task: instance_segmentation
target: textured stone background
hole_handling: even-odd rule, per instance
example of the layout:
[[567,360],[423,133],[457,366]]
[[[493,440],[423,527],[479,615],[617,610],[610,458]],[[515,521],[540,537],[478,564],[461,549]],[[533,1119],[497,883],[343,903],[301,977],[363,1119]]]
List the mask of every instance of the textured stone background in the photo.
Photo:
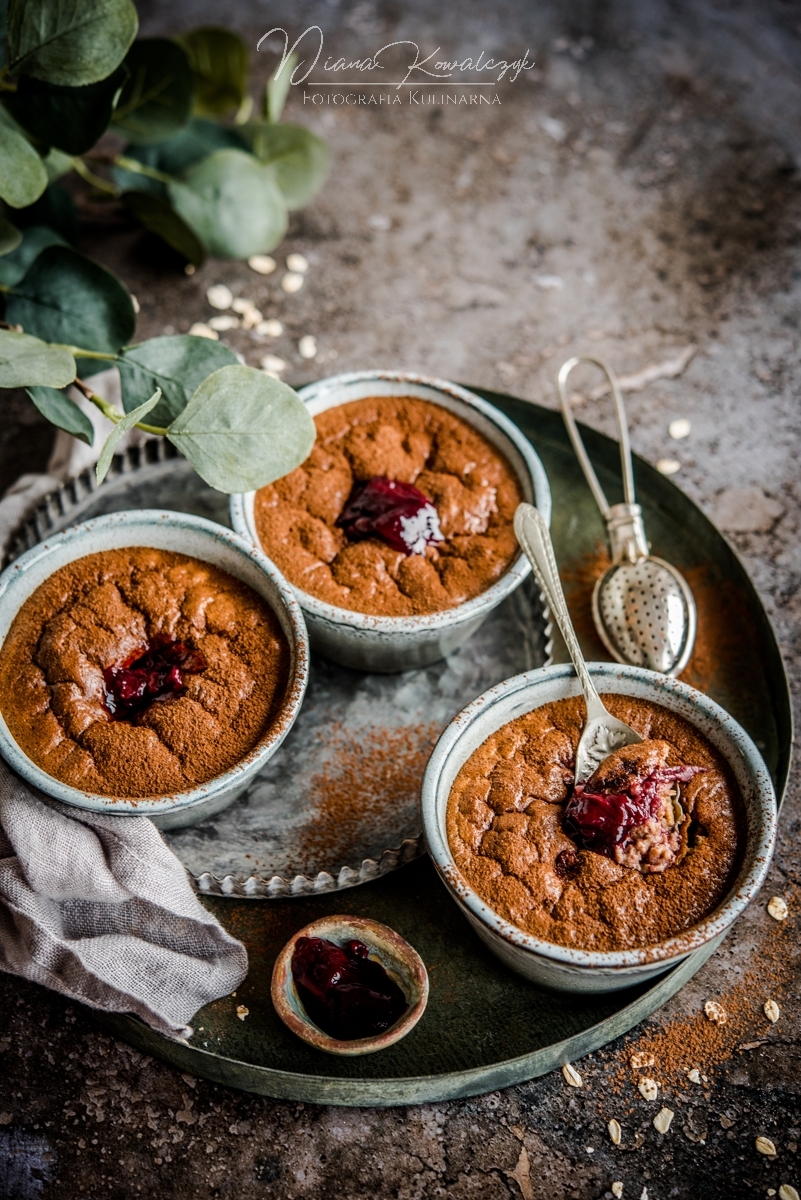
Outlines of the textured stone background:
[[[196,23],[228,21],[252,38],[283,22],[294,34],[316,21],[325,29],[326,49],[354,57],[403,36],[454,57],[479,52],[512,55],[529,46],[538,70],[497,89],[503,104],[485,108],[307,109],[293,95],[288,117],[312,124],[331,142],[334,166],[324,191],[294,222],[281,252],[302,251],[312,264],[303,290],[290,297],[243,265],[211,262],[190,279],[111,212],[94,223],[84,248],[119,271],[141,302],[139,337],[181,329],[210,316],[204,288],[222,280],[286,324],[285,336],[261,348],[238,332],[229,341],[255,365],[267,349],[285,359],[290,384],[335,370],[388,365],[417,369],[554,403],[553,370],[568,352],[601,351],[624,374],[672,361],[690,344],[697,350],[681,376],[657,381],[628,397],[634,448],[651,461],[669,457],[681,463],[676,479],[727,531],[749,567],[778,630],[796,696],[801,675],[799,418],[801,281],[801,8],[778,0],[610,0],[428,4],[385,1],[220,5],[187,1],[141,4],[144,33],[172,32]],[[722,949],[671,1004],[622,1044],[579,1064],[585,1087],[571,1090],[559,1074],[479,1099],[403,1110],[342,1110],[278,1103],[197,1081],[102,1035],[86,1012],[8,976],[0,976],[0,1198],[191,1197],[349,1197],[600,1197],[621,1180],[626,1197],[766,1196],[788,1183],[801,1190],[798,940],[764,911],[769,895],[784,894],[794,923],[800,910],[798,783],[787,796],[778,855],[764,894]],[[613,1074],[638,1036],[698,1015],[706,998],[743,994],[752,1011],[745,1049],[699,1064],[709,1083],[666,1086],[662,1099],[677,1115],[664,1136],[651,1127],[656,1108]],[[46,463],[51,436],[27,401],[11,395],[1,456],[2,486]],[[587,401],[581,418],[612,433],[607,405]],[[296,345],[305,333],[317,336],[320,361],[303,362]],[[678,416],[692,420],[689,439],[672,441],[667,424]],[[613,1148],[605,1129],[611,1116],[624,1126],[621,1148]],[[783,1008],[775,1027],[760,1016],[771,995]],[[775,1159],[755,1152],[757,1134],[774,1140]]]

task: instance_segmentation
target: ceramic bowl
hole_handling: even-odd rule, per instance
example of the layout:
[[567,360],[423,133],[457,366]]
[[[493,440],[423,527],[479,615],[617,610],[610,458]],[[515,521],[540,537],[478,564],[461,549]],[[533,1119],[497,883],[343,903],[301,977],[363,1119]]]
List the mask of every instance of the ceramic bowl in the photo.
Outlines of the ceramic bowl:
[[82,557],[101,551],[140,546],[182,553],[217,566],[248,585],[266,600],[276,615],[290,647],[290,674],[282,715],[248,755],[227,772],[189,791],[155,797],[111,797],[86,792],[62,783],[36,765],[17,745],[0,714],[0,754],[20,776],[49,796],[82,809],[118,815],[146,815],[164,829],[195,823],[223,809],[241,794],[256,773],[281,745],[299,712],[307,684],[309,653],[304,619],[294,595],[278,569],[261,553],[230,530],[200,517],[164,510],[123,511],[93,519],[47,538],[14,561],[0,576],[0,645],[21,605],[54,571]]
[[[335,915],[316,920],[297,932],[280,952],[274,967],[271,986],[271,996],[278,1014],[291,1031],[312,1046],[328,1053],[347,1056],[368,1054],[384,1049],[406,1036],[418,1022],[427,1005],[429,985],[426,969],[418,953],[398,934],[388,927],[368,918],[340,915]],[[309,1018],[297,993],[292,976],[291,963],[296,941],[302,937],[321,937],[341,945],[353,939],[363,942],[369,949],[369,957],[379,962],[404,993],[409,1007],[396,1023],[380,1035],[354,1040],[339,1040],[320,1030]]]
[[[521,552],[506,572],[493,585],[476,597],[450,609],[427,615],[397,618],[368,615],[337,607],[294,587],[307,622],[312,647],[326,657],[348,667],[379,672],[396,672],[429,665],[455,650],[478,629],[490,612],[518,587],[531,570],[528,561]],[[373,396],[413,396],[438,404],[473,426],[503,453],[518,476],[524,500],[536,506],[550,522],[551,498],[546,473],[531,445],[519,429],[494,406],[455,384],[405,372],[365,371],[320,380],[298,392],[314,416],[338,405]],[[254,492],[231,496],[230,513],[233,529],[260,547],[254,516]]]
[[656,946],[612,952],[587,951],[558,945],[533,937],[500,917],[470,886],[454,863],[446,833],[446,809],[453,782],[466,760],[492,734],[508,722],[547,703],[581,694],[572,666],[561,665],[520,674],[489,690],[464,709],[443,732],[431,756],[422,785],[422,813],[426,840],[433,861],[450,894],[483,941],[510,969],[544,986],[563,991],[587,993],[611,992],[654,978],[699,949],[717,945],[759,889],[768,870],[776,835],[776,804],[770,776],[758,750],[744,729],[712,699],[672,678],[637,667],[614,664],[588,664],[598,690],[652,701],[683,717],[699,730],[726,760],[742,793],[747,819],[746,848],[741,868],[726,899],[698,925]]

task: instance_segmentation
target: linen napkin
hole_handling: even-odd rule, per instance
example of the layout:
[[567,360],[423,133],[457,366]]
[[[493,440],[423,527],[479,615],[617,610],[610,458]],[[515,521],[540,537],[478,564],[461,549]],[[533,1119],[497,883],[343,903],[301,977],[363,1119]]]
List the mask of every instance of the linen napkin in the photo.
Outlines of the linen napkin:
[[164,843],[156,827],[147,818],[95,814],[48,799],[18,777],[0,759],[0,968],[44,985],[82,1003],[101,1010],[137,1014],[154,1029],[176,1038],[191,1036],[190,1020],[202,1006],[235,990],[248,973],[247,951],[205,910],[191,889],[184,867]]

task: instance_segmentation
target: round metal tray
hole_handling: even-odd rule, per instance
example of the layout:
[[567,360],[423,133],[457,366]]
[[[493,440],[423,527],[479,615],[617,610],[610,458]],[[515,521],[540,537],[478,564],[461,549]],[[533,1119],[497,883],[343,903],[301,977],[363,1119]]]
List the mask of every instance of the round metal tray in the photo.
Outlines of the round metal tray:
[[[195,1074],[276,1098],[344,1105],[397,1105],[436,1101],[485,1092],[532,1078],[604,1045],[655,1011],[699,969],[709,952],[699,951],[651,985],[604,997],[556,996],[514,975],[489,954],[446,896],[428,860],[423,859],[347,894],[312,896],[260,905],[209,895],[203,901],[248,948],[251,972],[235,997],[225,997],[199,1012],[190,1043],[169,1041],[129,1016],[102,1016],[103,1023],[120,1037]],[[647,463],[634,459],[637,491],[654,551],[674,563],[689,577],[699,608],[699,647],[683,677],[715,698],[743,724],[763,752],[780,799],[787,783],[792,740],[790,696],[782,661],[768,617],[736,553],[691,500]],[[431,994],[425,1017],[406,1039],[379,1055],[342,1061],[315,1052],[288,1033],[271,1008],[270,978],[275,955],[291,934],[316,917],[343,910],[376,918],[396,928],[421,954],[430,972]],[[474,389],[495,403],[529,435],[548,472],[554,499],[553,531],[558,560],[585,653],[592,659],[606,659],[591,625],[588,602],[606,542],[602,522],[570,448],[560,414],[520,400]],[[581,431],[608,497],[620,498],[617,444],[585,428]],[[221,519],[223,505],[209,492],[204,513]],[[35,541],[47,532],[47,518],[40,513],[40,528],[28,531]],[[245,1022],[235,1016],[239,1003],[250,1009]],[[555,642],[554,659],[565,662],[564,650]]]

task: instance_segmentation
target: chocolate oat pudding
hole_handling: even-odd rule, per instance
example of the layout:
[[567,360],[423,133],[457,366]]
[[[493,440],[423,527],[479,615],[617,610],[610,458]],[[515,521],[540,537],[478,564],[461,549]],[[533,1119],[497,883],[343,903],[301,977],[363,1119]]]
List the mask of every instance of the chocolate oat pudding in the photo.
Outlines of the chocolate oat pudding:
[[651,702],[612,694],[602,697],[609,710],[647,740],[608,757],[582,787],[574,787],[574,755],[586,717],[582,698],[562,699],[504,725],[472,754],[455,779],[447,809],[447,834],[456,865],[469,884],[500,916],[529,934],[557,944],[602,952],[652,946],[697,924],[724,900],[741,861],[745,832],[744,805],[724,759],[688,721]]
[[191,789],[229,770],[253,749],[277,719],[289,683],[290,647],[270,606],[248,586],[214,566],[179,553],[138,547],[90,554],[58,570],[27,599],[19,611],[0,650],[0,709],[17,744],[39,767],[65,784],[101,795],[126,797],[166,795]]
[[502,454],[469,424],[440,406],[414,397],[379,397],[358,400],[332,408],[316,416],[317,440],[308,460],[286,477],[256,492],[255,519],[260,543],[293,585],[332,605],[367,614],[395,617],[432,613],[461,604],[489,588],[510,566],[519,553],[512,523],[515,509],[523,497],[517,476]]

